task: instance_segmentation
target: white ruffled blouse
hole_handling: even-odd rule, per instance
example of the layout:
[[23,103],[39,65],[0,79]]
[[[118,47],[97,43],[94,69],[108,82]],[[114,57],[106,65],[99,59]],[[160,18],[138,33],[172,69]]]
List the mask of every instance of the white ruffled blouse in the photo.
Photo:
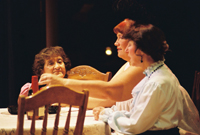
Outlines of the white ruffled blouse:
[[[182,101],[185,100],[184,96],[185,91],[180,90],[180,85],[178,80],[168,67],[164,64],[163,60],[153,64],[144,71],[146,77],[142,80],[133,88],[132,93],[132,99],[124,102],[125,109],[120,109],[120,111],[116,105],[111,108],[107,108],[103,110],[100,114],[100,119],[108,123],[111,128],[120,133],[133,135],[138,134],[144,132],[148,130],[164,130],[172,128],[179,126],[187,131],[189,126],[191,132],[200,133],[199,129],[190,127],[188,124],[185,124],[185,120],[189,121],[194,123],[194,119],[192,122],[191,118],[185,118],[186,114],[185,108],[188,110],[188,106],[184,107],[186,103]],[[196,125],[198,122],[199,117],[195,115]],[[191,111],[187,111],[187,115],[191,112]],[[120,108],[123,108],[121,103]],[[192,101],[186,100],[190,103]],[[126,109],[128,106],[128,110]]]

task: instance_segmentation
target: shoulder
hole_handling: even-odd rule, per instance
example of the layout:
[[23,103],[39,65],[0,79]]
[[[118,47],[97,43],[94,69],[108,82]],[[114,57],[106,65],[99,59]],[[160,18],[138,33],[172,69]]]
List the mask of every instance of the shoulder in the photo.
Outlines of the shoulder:
[[120,69],[120,70],[124,70],[123,71],[130,67],[130,66],[129,62],[126,62]]
[[168,69],[170,68],[162,67],[164,68],[159,69],[157,72],[153,73],[151,77],[149,79],[145,86],[151,88],[153,89],[151,90],[157,90],[166,91],[170,92],[168,91],[173,91],[177,89],[179,89],[179,85],[180,85],[178,80],[175,75],[171,72],[172,71]]
[[125,70],[130,67],[130,63],[128,62],[127,61],[124,65],[124,70]]
[[170,83],[174,81],[178,81],[178,79],[176,77],[169,68],[165,65],[163,66],[159,69],[157,70],[153,73],[151,74],[153,75],[151,75],[149,80],[151,81],[155,81],[161,83],[168,83],[168,82]]
[[143,73],[143,69],[140,67],[134,66],[130,66],[123,72],[129,72],[131,74],[139,73],[145,75]]

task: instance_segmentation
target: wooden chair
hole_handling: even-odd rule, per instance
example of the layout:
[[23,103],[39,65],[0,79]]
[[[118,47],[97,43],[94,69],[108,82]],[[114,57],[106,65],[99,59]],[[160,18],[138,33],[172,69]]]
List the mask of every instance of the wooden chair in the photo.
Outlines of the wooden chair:
[[[110,81],[112,77],[112,73],[108,71],[109,72],[103,73],[96,69],[90,66],[86,65],[80,65],[78,66],[77,66],[73,68],[69,71],[68,72],[68,77],[69,79],[86,80],[95,80]],[[92,109],[97,106],[102,106],[111,107],[115,102],[110,100],[106,100],[97,98],[89,97],[88,102],[87,110],[88,109]]]
[[68,78],[72,79],[87,80],[97,80],[110,81],[111,77],[112,77],[112,73],[108,71],[109,72],[103,73],[96,69],[90,66],[86,65],[79,65],[81,66],[77,66],[71,69],[68,73]]
[[[62,103],[67,104],[70,106],[65,126],[63,135],[68,135],[70,119],[71,109],[72,106],[79,106],[79,112],[77,117],[76,126],[74,132],[75,135],[81,135],[82,133],[85,117],[88,100],[89,92],[84,90],[83,92],[78,92],[71,90],[66,87],[62,86],[54,85],[55,86],[50,86],[42,89],[31,96],[27,97],[23,96],[19,96],[18,112],[17,127],[16,135],[23,135],[23,131],[24,113],[28,111],[37,109],[37,108],[45,105],[45,114],[43,120],[43,125],[41,133],[43,135],[47,134],[46,133],[47,127],[46,129],[47,124],[48,114],[48,108],[51,104],[55,103],[59,103],[59,108],[56,115],[55,120],[53,132],[53,135],[57,135],[58,129],[59,118],[60,110],[60,104]],[[35,131],[35,118],[33,115],[30,131],[30,135],[34,135]]]
[[200,113],[200,72],[199,71],[195,71],[194,81],[192,95],[192,99],[198,110]]

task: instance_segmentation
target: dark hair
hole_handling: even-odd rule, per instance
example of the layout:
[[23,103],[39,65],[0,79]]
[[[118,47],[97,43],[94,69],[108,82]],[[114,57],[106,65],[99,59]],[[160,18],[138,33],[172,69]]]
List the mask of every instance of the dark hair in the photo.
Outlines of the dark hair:
[[[38,75],[36,76],[40,77],[44,68],[45,60],[47,60],[54,56],[61,56],[63,59],[63,63],[64,61],[66,71],[70,70],[71,66],[71,62],[70,60],[65,53],[62,47],[58,46],[54,46],[56,47],[47,47],[43,49],[37,54],[35,56],[34,65],[33,63],[33,68],[32,68],[35,75]],[[66,78],[67,76],[67,71],[65,76]]]
[[134,41],[136,43],[137,49],[139,49],[141,50],[145,53],[149,55],[153,58],[155,62],[160,60],[164,60],[164,55],[169,48],[168,44],[166,42],[165,36],[163,32],[158,28],[151,24],[146,25],[136,24],[130,28],[128,32],[124,33],[123,39],[124,38],[129,39]]

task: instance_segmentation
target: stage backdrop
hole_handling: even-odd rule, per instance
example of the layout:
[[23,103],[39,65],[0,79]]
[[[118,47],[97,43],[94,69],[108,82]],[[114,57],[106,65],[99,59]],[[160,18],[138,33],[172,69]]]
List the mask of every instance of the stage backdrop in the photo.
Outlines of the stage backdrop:
[[[124,62],[123,60],[117,57],[117,51],[114,45],[117,36],[113,32],[113,27],[129,15],[130,14],[116,12],[113,8],[114,0],[92,0],[76,0],[70,1],[62,0],[56,1],[57,7],[56,11],[57,20],[55,20],[57,30],[56,41],[55,45],[62,46],[72,62],[72,67],[83,64],[92,66],[103,72],[111,71],[114,75]],[[0,14],[1,18],[0,25],[0,46],[1,54],[0,52],[1,64],[0,69],[1,73],[0,78],[0,107],[6,107],[9,105],[16,105],[19,92],[21,87],[27,82],[31,82],[32,70],[32,66],[35,54],[39,52],[42,48],[46,47],[45,0],[32,0],[28,1],[20,0],[16,1],[10,0],[0,0]],[[199,36],[200,26],[200,22],[199,18],[200,14],[199,8],[200,4],[199,0],[142,0],[138,3],[143,5],[143,9],[136,5],[132,10],[137,10],[132,18],[140,16],[138,10],[145,11],[153,17],[152,22],[163,30],[166,35],[167,41],[172,51],[167,53],[166,58],[166,63],[173,71],[180,81],[181,85],[186,88],[191,96],[195,70],[200,70]],[[107,46],[111,47],[113,51],[113,55],[107,57],[104,52]]]

